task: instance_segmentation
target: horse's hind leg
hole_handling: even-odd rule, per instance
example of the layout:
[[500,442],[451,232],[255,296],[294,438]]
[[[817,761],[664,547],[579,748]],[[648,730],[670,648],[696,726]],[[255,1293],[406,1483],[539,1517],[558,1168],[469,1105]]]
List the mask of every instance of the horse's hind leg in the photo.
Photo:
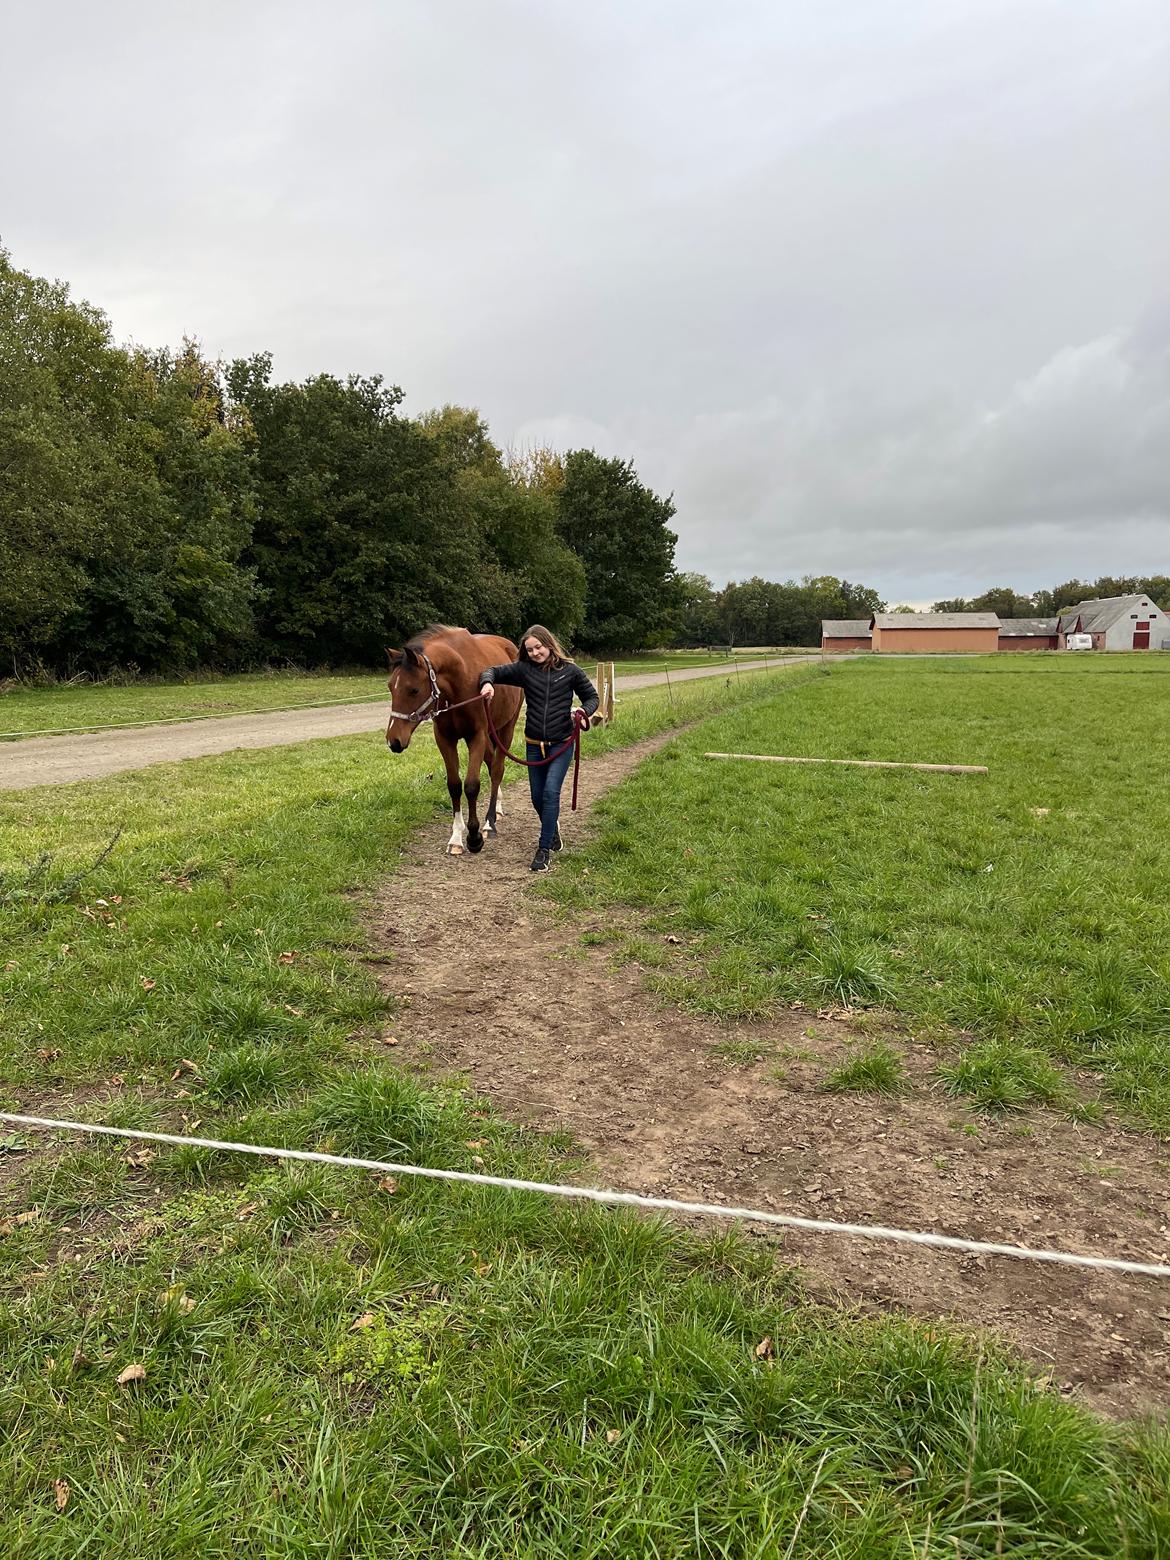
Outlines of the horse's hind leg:
[[464,787],[468,805],[467,848],[474,854],[481,852],[485,843],[477,812],[478,801],[481,785],[481,774],[485,753],[485,737],[477,732],[468,741],[468,759]]
[[503,807],[499,796],[505,761],[502,749],[493,749],[488,763],[491,784],[490,797],[485,822],[485,834],[498,834],[498,821],[503,815]]
[[453,811],[453,826],[451,836],[446,847],[446,854],[458,856],[462,855],[467,841],[467,832],[462,813],[462,782],[460,777],[457,745],[441,736],[436,726],[435,739],[445,765],[447,784]]

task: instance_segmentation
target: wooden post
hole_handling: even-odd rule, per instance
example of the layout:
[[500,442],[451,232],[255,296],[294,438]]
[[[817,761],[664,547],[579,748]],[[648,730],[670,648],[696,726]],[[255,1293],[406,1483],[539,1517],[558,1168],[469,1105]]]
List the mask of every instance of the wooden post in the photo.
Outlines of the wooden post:
[[599,697],[598,714],[606,724],[612,723],[614,716],[614,662],[597,663],[595,682]]
[[795,764],[825,764],[872,768],[902,768],[915,770],[965,774],[988,774],[987,766],[971,765],[917,763],[885,761],[871,761],[816,757],[801,757],[736,753],[705,752],[703,756],[707,758],[740,760]]

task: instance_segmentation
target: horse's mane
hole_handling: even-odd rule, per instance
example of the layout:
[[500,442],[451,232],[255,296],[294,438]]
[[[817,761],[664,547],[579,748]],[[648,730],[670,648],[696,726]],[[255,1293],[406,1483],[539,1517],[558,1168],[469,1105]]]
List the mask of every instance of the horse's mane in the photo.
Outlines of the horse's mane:
[[409,639],[403,649],[415,651],[421,650],[430,640],[439,635],[454,632],[450,625],[435,623],[428,625]]

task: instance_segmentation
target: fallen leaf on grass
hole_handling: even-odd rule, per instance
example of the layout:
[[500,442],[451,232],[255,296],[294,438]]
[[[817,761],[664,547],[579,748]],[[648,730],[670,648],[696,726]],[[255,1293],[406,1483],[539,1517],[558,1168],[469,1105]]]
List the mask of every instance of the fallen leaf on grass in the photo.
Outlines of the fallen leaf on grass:
[[304,1011],[287,1003],[283,1005],[287,1012],[294,1016],[300,1017],[304,1016]]
[[62,1478],[54,1480],[54,1489],[56,1509],[60,1512],[65,1510],[69,1500],[71,1491],[68,1481]]
[[235,1215],[236,1220],[242,1222],[249,1218],[256,1212],[260,1205],[256,1201],[245,1205],[238,1210]]
[[772,1337],[766,1335],[756,1346],[754,1352],[757,1358],[767,1361],[774,1359],[774,1349]]
[[36,1050],[35,1055],[37,1059],[45,1061],[54,1061],[60,1058],[61,1054],[61,1047],[41,1047]]
[[154,989],[156,985],[156,981],[152,978],[146,977],[140,977],[140,985],[144,991],[150,991]]
[[478,1150],[483,1148],[488,1145],[488,1139],[465,1140],[465,1146],[473,1150]]
[[377,1189],[391,1195],[395,1195],[397,1188],[397,1183],[394,1177],[390,1176],[385,1176],[378,1179],[376,1183]]
[[619,1429],[611,1429],[606,1432],[605,1438],[608,1445],[614,1445],[618,1440],[623,1432]]
[[135,1168],[144,1168],[148,1166],[158,1157],[157,1152],[149,1148],[145,1148],[140,1150],[128,1152],[126,1156],[127,1164]]
[[277,962],[286,965],[291,965],[295,960],[298,955],[298,950],[284,951],[279,954]]
[[380,1038],[382,1044],[391,1047],[397,1046],[399,1042],[397,1038],[393,1036],[384,1036]]
[[40,1211],[39,1207],[17,1213],[13,1218],[0,1221],[0,1235],[11,1234],[16,1228],[29,1225],[39,1220],[40,1216]]
[[181,1059],[171,1076],[171,1081],[175,1081],[179,1079],[185,1071],[193,1074],[198,1074],[199,1070],[197,1063],[189,1059]]
[[351,1326],[350,1331],[359,1331],[367,1329],[375,1323],[377,1319],[375,1313],[367,1312],[357,1318]]
[[180,1285],[173,1285],[167,1289],[161,1292],[158,1297],[159,1304],[164,1306],[174,1304],[181,1315],[188,1315],[195,1309],[195,1301],[183,1291]]
[[117,1384],[123,1386],[145,1381],[147,1372],[143,1364],[135,1362],[127,1366],[116,1378]]
[[673,934],[667,934],[665,937],[665,941],[669,944],[677,945],[682,943],[681,937]]

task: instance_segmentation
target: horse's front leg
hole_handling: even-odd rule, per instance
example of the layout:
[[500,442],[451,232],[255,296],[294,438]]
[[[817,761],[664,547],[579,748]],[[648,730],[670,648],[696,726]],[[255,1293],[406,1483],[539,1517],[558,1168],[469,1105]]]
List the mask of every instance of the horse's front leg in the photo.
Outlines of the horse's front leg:
[[468,837],[462,814],[462,783],[460,775],[457,743],[451,741],[442,735],[435,726],[435,739],[445,765],[447,784],[453,812],[453,824],[452,833],[446,848],[447,855],[462,856]]
[[467,847],[473,854],[482,851],[484,842],[477,811],[481,782],[481,773],[485,755],[486,735],[476,732],[468,741],[468,759],[464,787],[468,808],[467,835]]

